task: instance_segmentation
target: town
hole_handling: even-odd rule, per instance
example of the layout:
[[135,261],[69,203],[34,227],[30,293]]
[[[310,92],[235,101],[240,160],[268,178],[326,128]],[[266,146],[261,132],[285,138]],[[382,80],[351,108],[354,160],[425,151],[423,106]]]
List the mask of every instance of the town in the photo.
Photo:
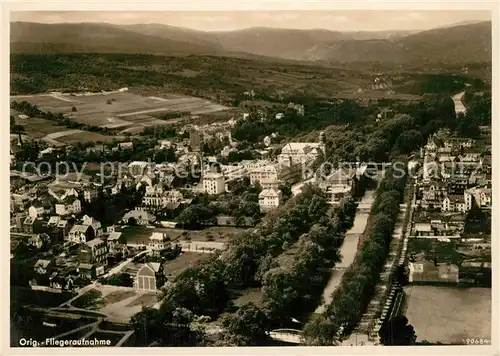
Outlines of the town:
[[[59,87],[41,92],[16,85],[10,100],[10,253],[11,347],[32,338],[41,347],[67,342],[76,346],[102,345],[123,346],[316,346],[489,344],[491,340],[491,270],[492,150],[490,82],[467,80],[461,65],[448,74],[431,79],[442,92],[396,95],[401,74],[378,71],[352,92],[350,98],[322,98],[315,95],[267,91],[250,85],[234,93],[219,91],[216,96],[162,88],[146,89],[133,82],[122,87]],[[113,62],[116,57],[102,55],[101,60]],[[153,60],[138,56],[129,61]],[[33,59],[19,57],[27,64]]]

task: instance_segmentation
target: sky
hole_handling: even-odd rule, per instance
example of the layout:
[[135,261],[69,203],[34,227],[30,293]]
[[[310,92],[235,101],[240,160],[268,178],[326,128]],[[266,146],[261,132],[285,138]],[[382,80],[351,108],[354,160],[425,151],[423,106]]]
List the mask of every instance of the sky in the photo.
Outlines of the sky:
[[79,11],[19,11],[11,13],[11,21],[22,21],[48,23],[103,22],[117,24],[133,24],[156,23],[205,31],[228,31],[252,27],[265,27],[307,29],[318,28],[341,31],[371,31],[394,30],[422,30],[444,26],[466,21],[491,21],[491,13],[487,11],[456,10],[440,11],[436,10],[430,11],[392,10],[394,11],[336,10],[334,11],[240,11],[224,12],[220,11],[204,12],[187,11],[151,12]]

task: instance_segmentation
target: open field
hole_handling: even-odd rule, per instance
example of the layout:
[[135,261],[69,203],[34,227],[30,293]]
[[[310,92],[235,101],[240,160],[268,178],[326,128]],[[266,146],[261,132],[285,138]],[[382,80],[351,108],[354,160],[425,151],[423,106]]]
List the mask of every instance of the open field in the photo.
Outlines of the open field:
[[173,280],[179,275],[187,269],[197,266],[202,261],[207,259],[211,255],[201,253],[189,252],[185,252],[173,260],[168,262],[164,270],[166,276],[169,280]]
[[465,339],[470,338],[479,339],[481,338],[491,340],[491,321],[492,301],[491,296],[492,290],[488,288],[463,288],[428,286],[412,286],[404,288],[408,298],[406,315],[410,324],[414,326],[417,337],[417,342],[427,341],[448,344],[463,344]]
[[[150,293],[140,292],[130,287],[124,287],[105,285],[99,285],[101,286],[96,286],[88,292],[80,297],[80,298],[84,299],[89,293],[99,295],[99,297],[92,300],[91,304],[85,306],[85,308],[97,311],[108,315],[110,320],[118,322],[128,322],[132,316],[141,310],[143,305],[148,306],[153,306],[157,301],[156,293]],[[78,299],[72,305],[78,304]]]
[[226,107],[201,98],[180,95],[154,96],[145,96],[128,92],[115,92],[92,95],[43,94],[16,96],[11,97],[11,101],[26,101],[38,106],[41,110],[56,113],[62,113],[80,123],[114,129],[128,129],[141,128],[149,126],[166,124],[170,122],[158,119],[154,115],[170,112],[190,112],[194,115],[214,113],[228,109]]
[[154,232],[162,232],[167,234],[173,242],[178,239],[184,239],[185,235],[190,238],[192,242],[206,242],[208,235],[212,237],[214,242],[228,242],[230,236],[243,232],[246,229],[234,227],[212,227],[201,230],[188,230],[164,228],[154,228],[132,227],[129,226],[123,229],[123,235],[128,244],[147,244],[149,236]]

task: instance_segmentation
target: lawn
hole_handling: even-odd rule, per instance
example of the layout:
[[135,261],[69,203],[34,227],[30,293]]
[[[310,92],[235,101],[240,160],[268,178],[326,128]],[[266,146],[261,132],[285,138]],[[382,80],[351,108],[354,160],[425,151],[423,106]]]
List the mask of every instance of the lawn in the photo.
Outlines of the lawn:
[[426,341],[447,344],[464,344],[464,339],[471,338],[477,339],[484,338],[491,340],[491,315],[492,309],[491,288],[467,288],[424,286],[411,286],[404,288],[408,298],[406,314],[410,324],[414,326],[418,342]]
[[189,268],[195,267],[201,262],[209,258],[210,254],[199,253],[193,252],[185,252],[173,260],[167,263],[167,265],[164,271],[166,275],[169,280],[174,280],[176,277]]
[[237,297],[233,300],[233,302],[234,306],[239,307],[241,307],[246,304],[250,302],[251,302],[258,306],[262,306],[263,294],[261,289],[259,288],[249,288],[245,290],[236,292],[238,293]]
[[174,241],[179,239],[190,238],[192,242],[201,241],[208,241],[208,238],[215,242],[228,242],[230,237],[243,231],[246,229],[235,227],[212,227],[201,230],[188,230],[164,228],[154,228],[134,227],[130,226],[123,229],[123,237],[127,243],[134,244],[140,244],[138,243],[148,244],[148,238],[154,232],[159,232],[166,233],[171,240]]

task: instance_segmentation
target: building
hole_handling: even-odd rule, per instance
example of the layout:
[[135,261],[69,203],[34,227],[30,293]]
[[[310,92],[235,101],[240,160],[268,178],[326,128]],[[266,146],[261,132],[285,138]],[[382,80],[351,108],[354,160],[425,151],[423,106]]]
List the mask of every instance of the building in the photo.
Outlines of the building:
[[97,220],[87,215],[84,215],[82,219],[82,224],[85,225],[91,226],[94,230],[96,235],[96,237],[102,235],[103,231],[101,223]]
[[133,161],[135,162],[131,162],[128,166],[128,173],[134,177],[134,178],[143,176],[147,171],[147,170],[149,163],[144,161]]
[[81,204],[80,200],[72,196],[67,198],[66,198],[63,203],[55,205],[55,212],[60,216],[68,215],[73,214],[77,215],[77,214],[81,213]]
[[158,251],[170,247],[170,239],[166,233],[156,232],[154,232],[149,238],[149,242],[148,247],[149,249]]
[[107,266],[107,259],[109,250],[108,245],[106,241],[99,238],[96,238],[87,242],[80,247],[78,253],[79,260],[81,263],[96,264],[104,266]]
[[106,239],[109,248],[113,248],[114,247],[120,243],[120,239],[122,234],[122,232],[112,231],[114,232],[110,232],[107,239]]
[[282,149],[281,154],[277,156],[279,164],[288,167],[298,164],[304,164],[315,160],[322,155],[325,151],[325,147],[324,143],[313,143],[295,142],[291,142],[286,144]]
[[92,240],[96,237],[96,233],[93,228],[93,227],[89,225],[77,224],[79,225],[74,225],[69,232],[68,236],[69,240],[78,243],[85,243]]
[[98,197],[99,194],[97,190],[96,189],[88,188],[84,190],[84,201],[88,203],[95,201]]
[[465,213],[467,211],[466,208],[466,203],[464,195],[448,195],[443,199],[442,206],[442,211],[445,212],[461,212]]
[[208,172],[203,175],[203,191],[208,194],[212,195],[216,195],[221,194],[225,192],[225,179],[223,175],[219,173],[212,172]]
[[279,188],[283,183],[282,181],[275,179],[263,179],[259,181],[259,183],[263,190],[264,189],[279,189]]
[[156,292],[157,288],[157,280],[161,273],[160,268],[160,263],[148,263],[140,267],[136,274],[135,279],[134,286],[137,290],[147,292]]
[[33,205],[29,207],[28,211],[29,217],[33,218],[34,219],[39,218],[45,214],[45,210],[43,206],[39,205]]
[[51,260],[47,260],[41,259],[37,261],[34,266],[34,272],[40,275],[45,275],[50,271],[54,264]]
[[274,189],[264,189],[259,195],[259,205],[262,211],[268,211],[274,209],[278,207],[282,204],[282,194],[280,190]]
[[278,168],[274,165],[267,165],[260,167],[256,168],[251,171],[250,172],[250,183],[253,184],[263,181],[277,181],[278,179]]
[[137,225],[146,226],[153,224],[156,220],[156,217],[150,213],[142,209],[138,208],[135,209],[126,213],[122,218],[122,222],[126,224],[132,224],[136,223]]

